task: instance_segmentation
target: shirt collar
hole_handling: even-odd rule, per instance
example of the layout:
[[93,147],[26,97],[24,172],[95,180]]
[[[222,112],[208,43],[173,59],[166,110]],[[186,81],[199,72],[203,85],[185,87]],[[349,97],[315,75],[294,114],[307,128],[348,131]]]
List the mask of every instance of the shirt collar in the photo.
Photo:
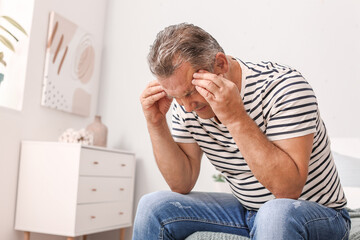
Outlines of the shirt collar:
[[238,58],[235,58],[238,62],[240,66],[242,74],[241,72],[241,85],[240,94],[243,100],[244,96],[245,89],[246,83],[246,78],[249,74],[250,70],[244,62]]

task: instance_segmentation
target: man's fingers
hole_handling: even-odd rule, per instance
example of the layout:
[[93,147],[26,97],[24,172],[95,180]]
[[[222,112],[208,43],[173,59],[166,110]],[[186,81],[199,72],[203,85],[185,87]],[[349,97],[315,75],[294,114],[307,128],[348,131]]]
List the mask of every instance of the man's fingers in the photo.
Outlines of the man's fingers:
[[163,88],[159,85],[155,85],[151,86],[149,85],[143,93],[142,96],[142,98],[148,98],[148,97],[161,92],[164,92]]
[[214,99],[215,98],[214,96],[211,92],[204,88],[200,86],[195,86],[196,90],[198,91],[200,95],[204,97],[206,101],[207,100],[210,104]]
[[219,88],[223,86],[223,81],[221,77],[215,74],[207,72],[197,72],[193,74],[193,78],[196,80],[208,80],[213,82]]
[[159,80],[155,80],[151,81],[148,85],[148,87],[157,86],[158,86],[161,84],[157,81]]
[[194,79],[193,81],[192,79],[192,84],[196,86],[200,87],[207,90],[213,94],[215,94],[219,89],[219,87],[210,80],[200,80]]
[[155,94],[154,94],[142,99],[142,104],[144,108],[148,108],[152,106],[158,101],[167,95],[166,94],[165,92],[159,92]]
[[162,98],[166,96],[166,94],[164,90],[161,86],[157,80],[154,80],[149,83],[147,87],[143,92],[140,98],[140,100],[144,108],[146,109],[152,106],[158,101]]

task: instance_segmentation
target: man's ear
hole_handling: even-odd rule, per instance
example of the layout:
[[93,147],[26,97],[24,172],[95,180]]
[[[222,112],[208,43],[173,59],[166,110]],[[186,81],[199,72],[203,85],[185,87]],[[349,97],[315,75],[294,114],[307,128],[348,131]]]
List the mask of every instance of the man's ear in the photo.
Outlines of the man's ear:
[[217,74],[224,74],[228,72],[229,68],[229,64],[225,54],[221,52],[219,52],[216,54],[214,68],[214,73]]

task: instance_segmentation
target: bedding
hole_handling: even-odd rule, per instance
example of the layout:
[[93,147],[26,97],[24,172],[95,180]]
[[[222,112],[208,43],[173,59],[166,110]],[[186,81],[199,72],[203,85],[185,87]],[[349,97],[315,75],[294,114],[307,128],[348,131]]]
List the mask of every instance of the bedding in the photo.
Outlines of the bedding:
[[360,180],[359,176],[360,168],[360,138],[331,138],[331,146],[333,153],[334,160],[337,168],[340,179],[342,185],[348,202],[347,205],[348,211],[351,218],[352,223],[349,240],[360,240]]
[[349,240],[360,240],[360,207],[359,209],[351,210],[353,209],[348,209],[349,214],[351,219],[351,228]]
[[360,179],[359,175],[360,169],[360,156],[358,157],[347,155],[348,153],[346,155],[337,151],[333,151],[333,155],[334,159],[340,178],[341,183],[347,199],[347,207],[351,209],[356,209],[360,208]]

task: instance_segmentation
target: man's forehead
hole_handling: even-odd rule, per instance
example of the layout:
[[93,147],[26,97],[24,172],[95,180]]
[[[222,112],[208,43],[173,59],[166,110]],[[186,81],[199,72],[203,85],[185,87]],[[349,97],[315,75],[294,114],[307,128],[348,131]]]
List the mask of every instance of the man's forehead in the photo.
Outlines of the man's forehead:
[[159,81],[164,90],[168,96],[173,97],[179,98],[188,95],[194,91],[195,91],[195,86],[191,83],[192,78],[189,82],[187,79],[183,81],[172,81],[171,79],[167,79],[165,80],[161,80]]
[[187,95],[195,90],[195,86],[192,83],[193,76],[192,76],[195,71],[193,69],[190,64],[186,63],[183,63],[174,73],[174,74],[169,77],[163,78],[159,78],[159,82],[162,87],[167,94],[172,97],[182,97]]
[[178,98],[182,98],[188,96],[189,96],[195,92],[196,90],[194,85],[192,88],[184,91],[166,91],[165,89],[165,91],[169,97]]

